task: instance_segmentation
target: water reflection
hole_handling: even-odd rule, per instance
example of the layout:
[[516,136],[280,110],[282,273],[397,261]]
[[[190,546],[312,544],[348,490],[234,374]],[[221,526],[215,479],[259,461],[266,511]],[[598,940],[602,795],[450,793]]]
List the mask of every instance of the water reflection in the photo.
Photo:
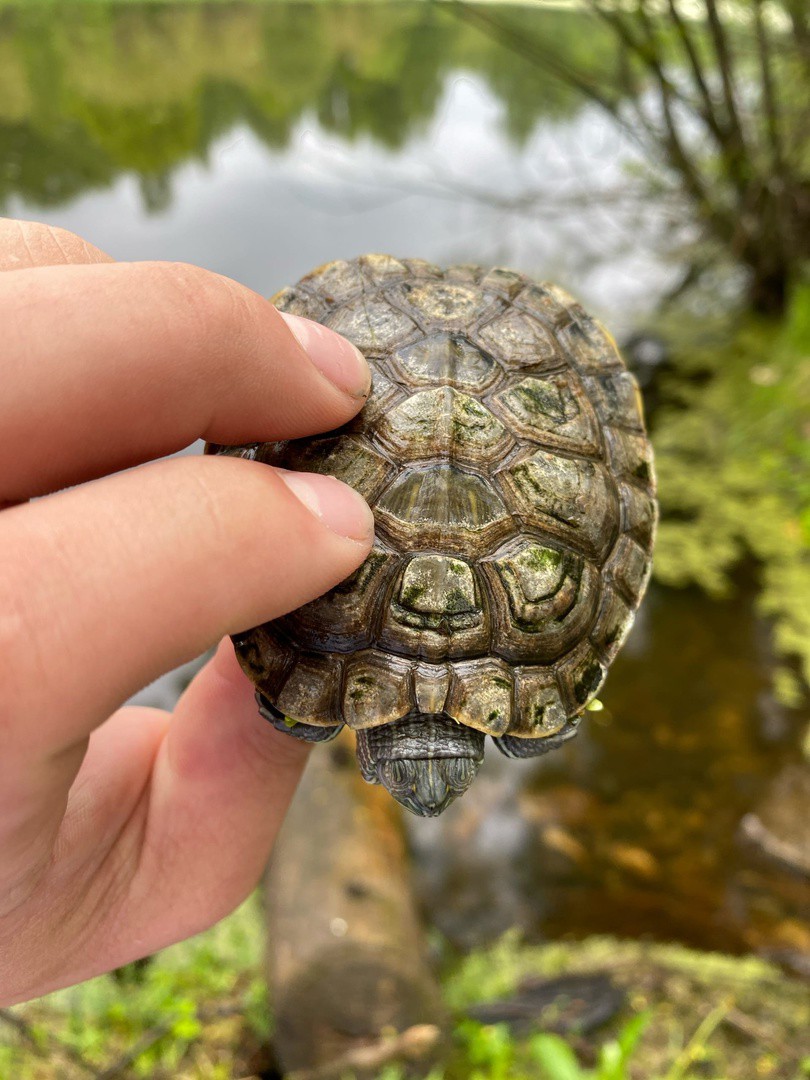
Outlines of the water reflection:
[[[238,278],[265,294],[330,258],[382,251],[446,261],[469,260],[508,264],[568,283],[620,331],[632,308],[649,308],[673,275],[653,254],[659,224],[629,195],[624,168],[631,151],[617,126],[546,75],[430,4],[364,5],[252,4],[221,8],[99,4],[66,12],[13,7],[0,15],[0,130],[0,200],[10,214],[31,215],[72,228],[122,259],[169,258],[193,261]],[[583,35],[580,16],[539,13],[561,50],[595,64],[608,44],[602,34]],[[517,10],[509,18],[537,25],[538,13]]]
[[379,251],[424,257],[438,262],[473,261],[510,265],[569,284],[585,302],[607,313],[615,330],[629,326],[633,311],[652,307],[673,273],[656,258],[656,221],[633,203],[617,206],[628,149],[615,129],[591,107],[564,124],[540,124],[521,146],[510,141],[503,129],[503,108],[482,79],[458,73],[448,76],[432,123],[396,150],[366,138],[353,143],[326,131],[312,113],[299,119],[284,150],[269,150],[249,128],[240,124],[210,144],[206,163],[186,162],[173,172],[171,204],[157,214],[141,202],[139,181],[124,173],[105,191],[79,196],[57,210],[43,210],[13,196],[8,211],[17,216],[34,215],[76,231],[120,259],[170,258],[195,262],[234,277],[267,295],[328,259]]

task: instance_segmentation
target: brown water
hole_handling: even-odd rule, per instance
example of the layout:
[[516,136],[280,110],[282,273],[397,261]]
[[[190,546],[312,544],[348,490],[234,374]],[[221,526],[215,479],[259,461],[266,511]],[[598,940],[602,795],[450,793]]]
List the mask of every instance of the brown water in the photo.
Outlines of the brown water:
[[439,820],[411,825],[423,897],[439,927],[457,944],[466,946],[518,924],[532,937],[605,933],[684,941],[705,948],[810,954],[810,888],[803,878],[764,860],[740,835],[740,820],[755,808],[775,774],[797,757],[798,724],[779,710],[769,694],[768,636],[745,598],[713,603],[698,593],[652,588],[622,655],[617,659],[602,693],[603,711],[588,713],[578,736],[562,749],[533,763],[512,763],[490,752],[473,796],[454,805]]
[[[499,263],[561,281],[622,334],[651,308],[679,270],[655,254],[664,225],[654,209],[621,201],[629,144],[597,111],[472,28],[426,4],[124,4],[98,2],[82,5],[24,5],[0,10],[0,205],[11,215],[42,219],[77,231],[117,257],[187,259],[238,278],[266,295],[327,259],[378,251],[448,261]],[[767,629],[754,615],[745,584],[734,601],[715,602],[698,592],[653,590],[603,692],[604,712],[590,714],[576,741],[538,762],[510,762],[491,752],[472,792],[437,821],[411,822],[417,879],[430,919],[456,943],[470,946],[517,924],[534,937],[592,933],[646,934],[708,947],[810,955],[810,901],[807,881],[765,861],[740,842],[739,826],[788,762],[797,759],[802,717],[784,717],[767,694],[772,667]],[[552,41],[562,57],[597,66],[606,61],[606,37],[576,16],[521,8],[507,14]],[[144,693],[142,700],[170,704],[179,680],[171,677]]]

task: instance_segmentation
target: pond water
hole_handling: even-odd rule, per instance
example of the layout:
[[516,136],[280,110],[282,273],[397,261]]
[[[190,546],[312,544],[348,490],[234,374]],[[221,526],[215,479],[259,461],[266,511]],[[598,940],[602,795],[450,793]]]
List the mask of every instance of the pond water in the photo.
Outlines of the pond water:
[[[230,275],[267,295],[324,261],[375,250],[430,259],[504,264],[562,282],[623,337],[636,327],[676,278],[679,268],[658,255],[666,224],[660,211],[635,199],[626,178],[636,152],[624,135],[597,110],[473,27],[430,5],[193,4],[107,4],[22,5],[0,9],[0,204],[6,214],[48,221],[78,232],[119,259],[184,259]],[[410,823],[418,886],[431,919],[453,942],[467,947],[517,924],[531,936],[612,932],[793,957],[810,956],[807,884],[798,876],[762,860],[740,840],[740,825],[785,766],[799,757],[799,719],[785,717],[770,697],[770,640],[742,582],[737,599],[716,603],[697,591],[654,588],[605,688],[603,711],[590,714],[579,737],[558,753],[534,763],[508,763],[492,752],[472,792],[437,821]],[[512,23],[544,35],[565,55],[598,67],[610,50],[603,35],[572,13],[509,10]],[[174,675],[140,697],[169,704],[179,680]]]

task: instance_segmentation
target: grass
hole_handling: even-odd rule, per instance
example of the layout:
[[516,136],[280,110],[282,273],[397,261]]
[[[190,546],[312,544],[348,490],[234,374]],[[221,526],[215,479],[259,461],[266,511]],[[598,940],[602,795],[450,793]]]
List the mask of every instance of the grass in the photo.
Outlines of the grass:
[[[702,953],[676,947],[595,937],[579,942],[527,947],[513,931],[491,947],[475,951],[450,966],[443,980],[444,998],[453,1018],[450,1058],[424,1080],[754,1080],[806,1080],[810,1075],[810,1000],[804,986],[761,960]],[[21,1080],[85,1080],[89,1076],[219,1080],[252,1073],[259,1048],[271,1038],[271,1018],[262,977],[263,923],[257,896],[209,932],[160,953],[146,965],[136,965],[0,1013],[0,1077]],[[509,997],[525,978],[604,972],[625,991],[627,1006],[598,1032],[568,1031],[564,1037],[539,1029],[555,1021],[557,1003],[538,1017],[538,1030],[518,1037],[504,1024],[481,1024],[468,1017],[471,1006]],[[405,1073],[391,1065],[376,1080],[404,1080]]]

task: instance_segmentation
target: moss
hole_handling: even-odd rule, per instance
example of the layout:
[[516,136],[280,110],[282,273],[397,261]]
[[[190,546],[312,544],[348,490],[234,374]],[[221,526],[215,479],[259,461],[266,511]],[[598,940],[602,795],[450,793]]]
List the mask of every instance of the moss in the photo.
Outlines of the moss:
[[566,419],[564,401],[558,388],[533,379],[515,388],[512,395],[526,413],[545,416],[557,423],[563,423]]
[[532,545],[519,556],[520,561],[528,568],[536,572],[541,572],[558,568],[563,559],[562,553],[553,549]]
[[602,669],[598,663],[592,663],[585,668],[574,682],[574,692],[575,700],[581,704],[585,702],[590,694],[594,692],[598,688],[602,675]]
[[444,611],[448,614],[458,614],[471,610],[471,604],[468,592],[460,588],[448,588],[445,594],[445,598]]
[[424,595],[426,588],[423,584],[414,583],[407,586],[401,591],[401,600],[404,605],[412,608],[416,602]]
[[353,701],[360,701],[365,697],[370,689],[376,685],[376,681],[374,677],[370,675],[359,675],[353,680],[351,689],[348,696]]

